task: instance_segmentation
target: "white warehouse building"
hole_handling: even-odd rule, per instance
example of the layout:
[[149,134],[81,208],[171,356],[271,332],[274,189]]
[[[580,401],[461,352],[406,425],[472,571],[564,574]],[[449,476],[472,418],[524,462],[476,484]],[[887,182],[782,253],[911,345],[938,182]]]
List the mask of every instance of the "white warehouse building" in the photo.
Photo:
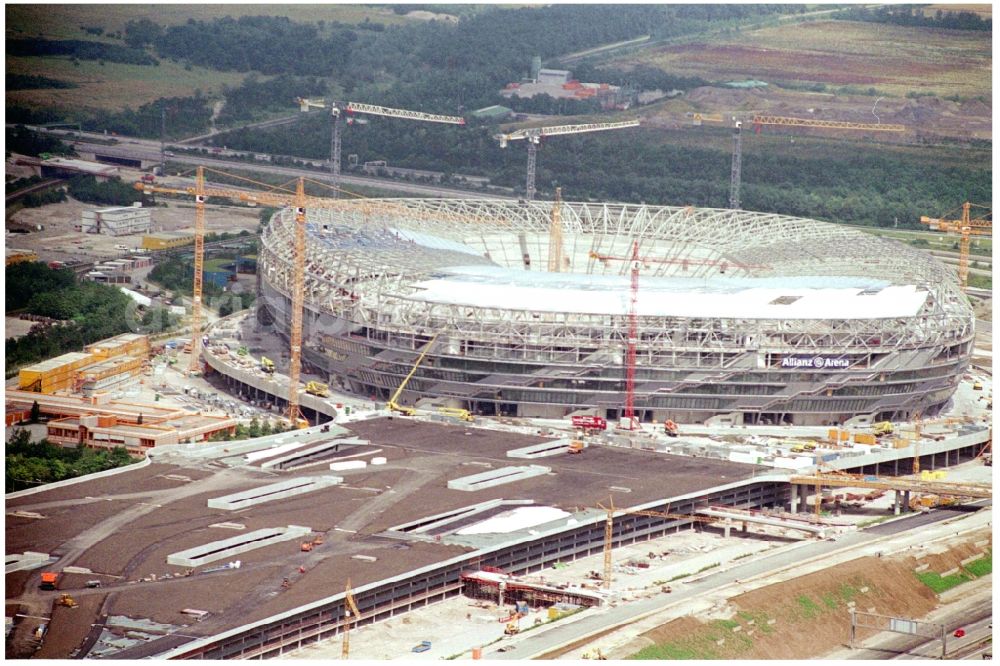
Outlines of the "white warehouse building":
[[83,211],[78,231],[89,233],[99,233],[111,236],[118,236],[149,233],[152,228],[151,209],[142,207],[137,202],[133,207],[114,207],[95,210]]

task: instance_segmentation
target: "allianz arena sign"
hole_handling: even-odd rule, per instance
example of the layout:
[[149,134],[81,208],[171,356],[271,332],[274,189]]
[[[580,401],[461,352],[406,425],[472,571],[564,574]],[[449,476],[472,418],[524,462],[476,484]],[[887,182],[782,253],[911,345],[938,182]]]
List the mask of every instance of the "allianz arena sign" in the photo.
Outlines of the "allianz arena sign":
[[842,358],[834,358],[818,356],[794,356],[782,358],[781,368],[804,368],[827,369],[847,369],[850,365],[850,360]]

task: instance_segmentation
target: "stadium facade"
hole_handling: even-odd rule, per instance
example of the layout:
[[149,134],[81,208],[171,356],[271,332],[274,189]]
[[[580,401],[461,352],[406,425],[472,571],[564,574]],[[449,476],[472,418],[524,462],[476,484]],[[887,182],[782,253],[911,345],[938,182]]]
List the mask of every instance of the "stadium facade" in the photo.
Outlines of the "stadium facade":
[[[585,412],[618,419],[624,407],[624,361],[630,299],[630,253],[635,242],[642,258],[637,303],[636,413],[643,421],[833,424],[859,417],[881,420],[933,415],[948,402],[969,362],[974,336],[974,315],[952,272],[925,253],[851,228],[807,219],[743,211],[620,204],[560,203],[556,234],[552,232],[553,203],[536,201],[393,199],[337,203],[335,208],[308,208],[304,358],[339,388],[384,401],[394,392],[428,345],[426,357],[407,386],[401,402],[411,404],[422,398],[480,413],[549,417]],[[288,332],[294,216],[283,210],[265,228],[260,255],[261,307],[284,337]],[[549,270],[549,244],[554,237],[562,246],[558,272]]]

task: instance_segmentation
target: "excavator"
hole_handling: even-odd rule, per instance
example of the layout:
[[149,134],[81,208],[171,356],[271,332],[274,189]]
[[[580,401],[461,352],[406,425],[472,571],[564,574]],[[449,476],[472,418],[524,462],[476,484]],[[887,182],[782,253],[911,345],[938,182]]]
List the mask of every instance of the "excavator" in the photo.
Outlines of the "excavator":
[[413,416],[417,413],[414,408],[400,405],[396,402],[407,384],[419,367],[425,356],[433,346],[439,334],[435,333],[433,337],[429,340],[410,371],[389,400],[386,407],[392,412],[398,413],[405,416]]
[[273,374],[275,371],[275,366],[274,362],[270,359],[266,357],[262,356],[260,362],[260,368],[264,373],[269,374]]

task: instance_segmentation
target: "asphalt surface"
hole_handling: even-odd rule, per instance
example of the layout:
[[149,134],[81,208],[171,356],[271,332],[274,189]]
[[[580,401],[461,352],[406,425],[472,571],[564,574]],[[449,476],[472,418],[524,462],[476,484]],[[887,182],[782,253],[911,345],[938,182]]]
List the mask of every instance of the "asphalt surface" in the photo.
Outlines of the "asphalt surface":
[[[945,625],[946,645],[946,658],[981,658],[974,648],[992,634],[992,599],[987,595],[970,604],[956,603],[954,608],[934,623]],[[942,648],[941,640],[937,638],[932,639],[896,634],[887,639],[867,639],[868,647],[856,649],[842,658],[853,660],[883,660],[940,659]],[[954,637],[954,631],[960,627],[967,633],[961,638]]]
[[[407,194],[453,198],[491,198],[510,199],[515,198],[496,194],[410,183],[395,180],[351,175],[342,173],[340,177],[341,186],[353,185],[384,189]],[[160,158],[160,146],[158,141],[119,136],[114,137],[118,142],[114,145],[89,143],[85,134],[79,139],[71,139],[64,130],[47,131],[88,152],[95,151],[104,154],[127,158],[158,162]],[[230,169],[249,170],[295,177],[303,176],[319,180],[329,180],[329,173],[322,170],[278,166],[265,162],[240,162],[210,157],[196,156],[178,152],[168,160],[178,163],[213,167],[221,170]],[[241,155],[246,151],[238,151]]]
[[[788,552],[784,551],[712,574],[690,583],[675,586],[669,597],[660,596],[600,611],[571,623],[556,627],[534,636],[520,638],[513,649],[501,653],[496,650],[508,647],[502,642],[482,655],[488,659],[526,659],[549,652],[574,641],[633,621],[637,617],[671,604],[708,593],[718,587],[764,574],[788,566]],[[947,520],[970,510],[964,507],[947,507],[922,513],[848,534],[835,541],[820,541],[796,548],[794,558],[801,561],[866,543],[884,536],[920,528],[926,525]],[[974,510],[990,504],[990,499],[970,504]]]

